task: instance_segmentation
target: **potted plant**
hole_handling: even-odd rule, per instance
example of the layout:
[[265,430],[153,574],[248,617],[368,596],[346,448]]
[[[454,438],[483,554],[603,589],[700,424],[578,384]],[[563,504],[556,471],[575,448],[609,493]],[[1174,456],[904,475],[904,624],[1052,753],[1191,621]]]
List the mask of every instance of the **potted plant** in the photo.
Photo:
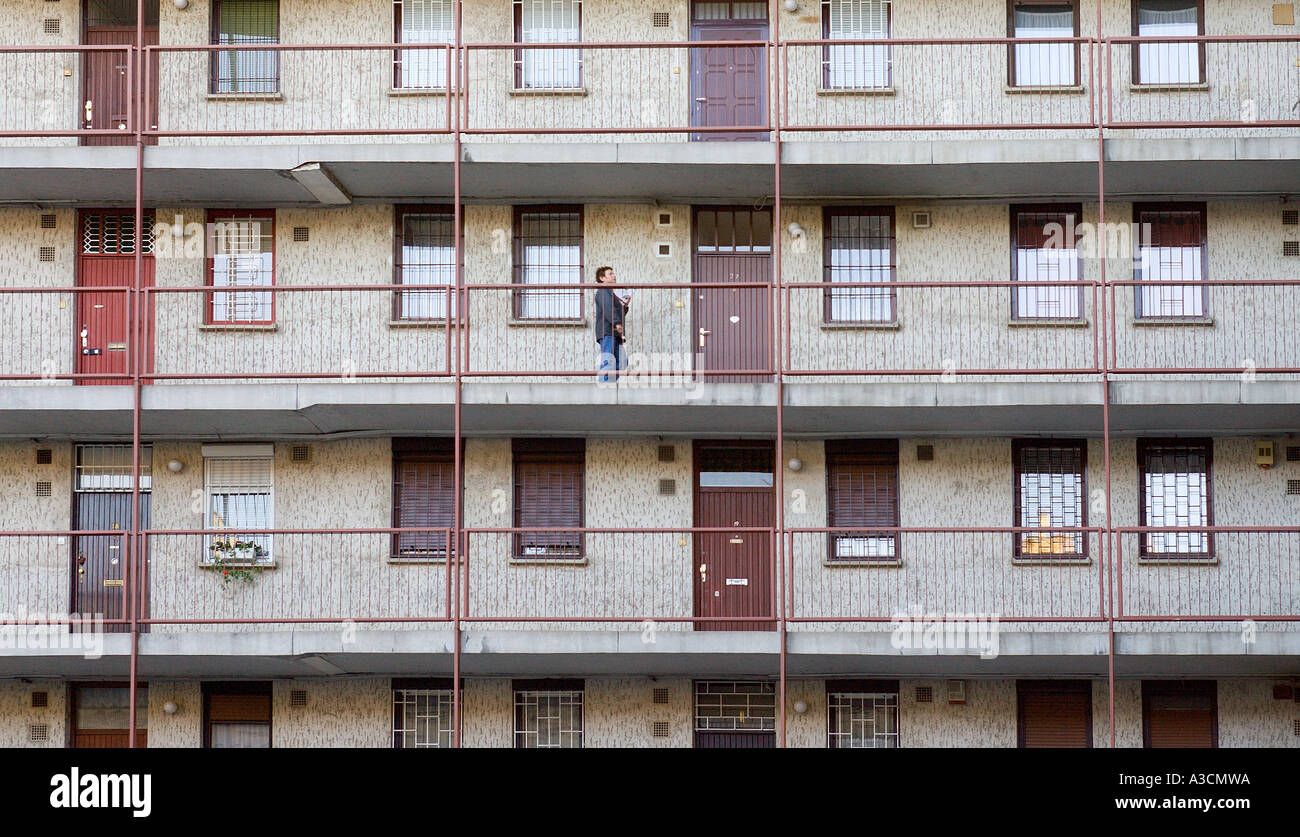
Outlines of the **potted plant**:
[[260,544],[254,541],[232,540],[214,540],[209,546],[210,557],[207,565],[221,572],[223,581],[227,585],[232,581],[253,582],[257,576],[267,568],[261,563],[267,554],[266,549]]

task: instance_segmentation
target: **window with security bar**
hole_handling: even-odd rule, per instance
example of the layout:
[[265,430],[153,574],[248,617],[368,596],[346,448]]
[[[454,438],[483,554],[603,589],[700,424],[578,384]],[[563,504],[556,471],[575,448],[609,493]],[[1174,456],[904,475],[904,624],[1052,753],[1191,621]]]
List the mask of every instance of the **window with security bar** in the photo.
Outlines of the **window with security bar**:
[[212,563],[219,551],[225,559],[246,563],[272,563],[273,537],[263,531],[273,528],[273,459],[269,456],[209,456],[204,458],[205,504],[206,509],[205,528],[213,532],[205,541],[205,562]]
[[[453,45],[455,41],[454,0],[394,0],[394,43],[419,45],[438,44]],[[447,89],[449,62],[453,60],[449,49],[399,49],[394,52],[393,89]]]
[[537,748],[583,748],[583,702],[584,694],[582,681],[517,681],[513,682],[515,710],[515,747],[528,749]]
[[774,684],[766,681],[700,681],[696,683],[695,702],[695,728],[696,732],[709,731],[764,731],[775,730],[776,712],[776,697]]
[[[541,208],[516,207],[514,215],[514,285],[581,285],[583,272],[583,214],[581,206],[553,206]],[[577,321],[582,319],[583,298],[582,289],[575,288],[517,288],[513,295],[513,310],[515,319]]]
[[1012,239],[1012,281],[1016,283],[1012,290],[1012,319],[1018,321],[1047,320],[1077,320],[1083,317],[1083,286],[1078,284],[1082,274],[1082,261],[1078,245],[1078,224],[1082,218],[1081,205],[1021,205],[1011,207]]
[[394,283],[398,285],[445,285],[447,290],[429,289],[398,291],[395,296],[394,319],[405,321],[431,321],[446,320],[449,310],[455,311],[454,287],[456,270],[454,216],[451,209],[443,207],[398,206],[397,211],[394,274]]
[[[137,0],[85,0],[83,26],[88,27],[135,27],[137,20]],[[159,22],[159,3],[145,3],[143,7],[144,17],[143,25],[147,27],[157,27]]]
[[[81,212],[81,253],[88,255],[133,255],[135,251],[135,213],[130,210],[95,210]],[[143,215],[144,222],[141,233],[142,252],[147,255],[154,252],[155,217],[151,211]]]
[[[454,525],[456,494],[454,476],[454,450],[452,440],[419,438],[407,439],[396,438],[392,440],[393,454],[393,529],[414,528],[427,530],[450,530]],[[445,559],[449,543],[449,534],[444,531],[420,531],[394,533],[391,556],[393,560],[412,561]]]
[[[827,440],[825,444],[827,481],[828,528],[851,527],[856,530],[875,526],[899,527],[899,450],[897,440]],[[829,538],[828,561],[895,561],[899,556],[897,532],[831,531]]]
[[517,559],[577,559],[584,555],[584,537],[579,530],[584,524],[585,441],[577,439],[513,439],[514,527],[531,531],[515,533],[514,554]]
[[[78,492],[128,492],[132,490],[133,450],[132,445],[110,444],[84,444],[76,446],[74,490]],[[152,446],[145,444],[140,446],[140,491],[150,491],[152,486],[151,474]]]
[[1080,68],[1079,44],[1069,41],[1079,34],[1079,1],[1061,2],[1057,0],[1011,0],[1009,8],[1008,35],[1020,42],[1013,45],[1010,54],[1010,85],[1022,87],[1067,87],[1079,84]]
[[[561,44],[581,42],[581,0],[514,0],[515,42],[521,44]],[[550,48],[516,49],[515,54],[515,86],[520,89],[576,89],[582,87],[582,49],[551,47]]]
[[827,720],[829,748],[897,748],[899,744],[898,689],[897,681],[827,681]]
[[742,0],[730,2],[723,0],[712,1],[700,0],[692,3],[692,19],[696,21],[742,21],[747,20],[762,21],[768,18],[768,4],[762,0]]
[[[892,53],[890,44],[831,44],[823,46],[823,88],[830,90],[859,90],[888,89],[892,84]],[[853,41],[890,38],[891,3],[886,0],[822,0],[823,37],[830,41],[842,40]]]
[[1089,554],[1086,533],[1053,531],[1063,528],[1080,528],[1086,526],[1085,483],[1086,443],[1081,440],[1017,440],[1012,443],[1015,478],[1014,492],[1016,515],[1014,526],[1044,531],[1017,532],[1014,536],[1014,556],[1025,558],[1079,558]]
[[[213,45],[250,46],[270,45],[279,43],[279,0],[213,0],[211,41]],[[210,93],[270,94],[279,92],[280,80],[279,52],[275,50],[248,50],[230,49],[211,52]]]
[[[1149,85],[1197,85],[1205,81],[1205,45],[1196,41],[1170,42],[1131,44],[1134,83]],[[1182,36],[1194,37],[1204,35],[1204,0],[1132,0],[1132,34],[1141,38],[1172,38]]]
[[[1213,525],[1211,498],[1212,439],[1140,439],[1137,443],[1141,485],[1140,526],[1154,528],[1209,527]],[[1213,537],[1208,531],[1184,531],[1148,532],[1141,535],[1141,554],[1145,557],[1164,558],[1213,557]]]
[[208,215],[208,284],[217,289],[206,295],[205,322],[210,324],[248,325],[274,323],[274,299],[271,291],[243,290],[247,288],[270,287],[274,285],[274,212],[221,211],[209,210]]
[[[883,208],[827,208],[824,213],[824,282],[828,283],[824,296],[824,321],[828,323],[893,323],[896,318],[896,288],[888,284],[896,279],[896,255],[893,207]],[[850,282],[858,287],[835,287]],[[869,287],[880,282],[880,288]]]
[[1202,203],[1187,204],[1134,204],[1136,258],[1134,268],[1136,281],[1170,283],[1136,285],[1135,316],[1144,319],[1204,318],[1209,314],[1209,286],[1202,281],[1208,278],[1208,260],[1206,244],[1206,205]]
[[432,680],[402,679],[393,681],[394,726],[393,731],[393,748],[451,748],[453,735],[453,695],[450,681],[444,684]]

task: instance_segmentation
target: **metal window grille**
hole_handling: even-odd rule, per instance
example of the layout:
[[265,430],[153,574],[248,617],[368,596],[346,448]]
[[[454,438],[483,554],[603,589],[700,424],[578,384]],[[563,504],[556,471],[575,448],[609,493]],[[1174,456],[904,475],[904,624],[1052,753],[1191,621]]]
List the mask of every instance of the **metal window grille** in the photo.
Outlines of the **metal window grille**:
[[[1084,486],[1084,472],[1085,442],[1071,442],[1016,445],[1014,449],[1015,491],[1017,517],[1015,526],[1048,530],[1085,525]],[[1022,532],[1015,535],[1017,555],[1039,557],[1079,556],[1085,554],[1084,534],[1080,532],[1047,532],[1041,533]]]
[[[91,255],[126,255],[135,253],[135,217],[132,211],[105,211],[101,212],[84,212],[81,216],[81,253]],[[143,215],[144,223],[141,233],[142,250],[146,254],[153,254],[155,218],[153,213],[148,212]]]
[[56,248],[51,246],[43,246],[38,248],[38,262],[54,262],[56,258]]
[[[404,44],[455,44],[454,18],[454,0],[394,0],[396,42]],[[438,49],[404,49],[394,51],[394,87],[401,89],[441,89],[447,87],[448,52]]]
[[828,743],[830,748],[896,748],[898,744],[898,693],[830,693],[828,697]]
[[1018,285],[1013,290],[1013,318],[1017,320],[1045,319],[1077,319],[1083,316],[1083,288],[1073,289],[1062,284],[1037,285],[1032,282],[1078,282],[1080,278],[1080,262],[1077,244],[1076,224],[1081,217],[1081,208],[1066,212],[1027,210],[1016,210],[1013,219],[1015,233],[1013,275]]
[[[212,15],[212,44],[217,45],[265,45],[279,43],[279,0],[214,0]],[[280,63],[278,50],[221,50],[212,52],[210,87],[212,93],[245,93],[262,94],[279,92]]]
[[55,229],[57,224],[57,216],[53,214],[41,214],[40,217],[39,227],[42,229]]
[[[83,444],[75,447],[74,488],[77,492],[105,491],[110,492],[130,491],[133,467],[133,450],[130,444]],[[152,446],[145,444],[140,447],[140,491],[151,491],[151,474]]]
[[48,692],[44,691],[35,691],[31,693],[31,708],[44,708],[48,707]]
[[452,744],[453,695],[451,689],[393,689],[395,727],[393,731],[395,748],[450,748]]
[[[824,49],[823,85],[828,89],[877,89],[890,87],[892,78],[892,61],[891,48],[887,45],[847,44],[829,44]],[[826,37],[830,40],[888,39],[890,35],[890,3],[885,0],[823,0],[822,9]]]
[[[522,44],[535,43],[581,43],[581,0],[514,0],[517,42]],[[516,51],[516,83],[520,88],[535,89],[554,89],[579,88],[582,84],[582,49],[553,49],[521,49]]]
[[771,253],[772,214],[767,210],[700,210],[696,216],[696,244],[698,253]]
[[550,691],[517,690],[515,694],[515,742],[517,748],[581,748],[583,744],[583,690]]
[[[896,439],[878,442],[866,441],[827,441],[826,446],[828,509],[828,526],[863,527],[877,526],[894,527],[899,525],[898,446]],[[853,532],[849,533],[831,533],[829,560],[851,560],[896,559],[898,555],[898,536],[894,533]]]
[[[223,215],[210,222],[208,231],[210,259],[211,283],[214,288],[251,287],[271,287],[274,282],[274,217],[270,215]],[[215,291],[208,295],[209,322],[223,324],[271,323],[273,319],[273,295],[266,291]]]
[[[583,216],[580,207],[542,210],[518,210],[515,219],[515,284],[581,284],[583,271]],[[518,290],[515,295],[515,317],[519,319],[576,320],[582,316],[582,290],[574,289]]]
[[[1139,281],[1197,283],[1204,279],[1205,239],[1205,209],[1163,209],[1141,210],[1136,214],[1140,237],[1150,230],[1150,241],[1139,240],[1135,277]],[[1196,284],[1137,285],[1137,316],[1147,318],[1170,317],[1202,317],[1208,314],[1208,286]]]
[[764,681],[723,682],[715,681],[701,681],[696,683],[695,706],[695,730],[700,731],[732,730],[737,731],[763,731],[775,729],[776,699],[774,684]]
[[263,555],[247,554],[247,560],[270,564],[272,557],[272,535],[252,533],[273,527],[273,460],[271,456],[235,457],[209,457],[204,460],[206,504],[208,511],[206,528],[213,530],[226,530],[223,534],[208,536],[205,545],[205,561],[212,561],[211,547],[214,542],[232,543],[236,541],[251,542],[261,547]]
[[[1209,443],[1165,442],[1140,440],[1139,445],[1139,460],[1142,471],[1142,525],[1149,527],[1206,527],[1211,525],[1210,492],[1210,463],[1211,451]],[[1148,532],[1143,537],[1143,553],[1151,555],[1205,555],[1211,553],[1211,535],[1202,531],[1183,532]]]
[[828,210],[826,214],[827,238],[824,279],[830,286],[827,292],[825,318],[827,322],[858,323],[893,322],[895,315],[896,289],[888,286],[877,289],[868,287],[836,288],[835,283],[887,283],[894,279],[896,269],[893,212],[889,210]]
[[401,285],[445,285],[449,290],[426,290],[400,291],[396,293],[395,320],[437,320],[447,318],[449,302],[454,313],[455,301],[452,289],[455,283],[455,245],[454,214],[449,210],[439,209],[434,211],[418,210],[399,210],[398,225],[400,239],[397,244],[395,283]]

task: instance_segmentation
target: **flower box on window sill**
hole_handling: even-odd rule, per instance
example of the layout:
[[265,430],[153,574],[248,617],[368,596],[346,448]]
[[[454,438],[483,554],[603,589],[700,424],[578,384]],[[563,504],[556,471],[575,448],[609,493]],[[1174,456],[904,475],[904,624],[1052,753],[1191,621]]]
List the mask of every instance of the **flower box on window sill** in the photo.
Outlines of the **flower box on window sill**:
[[1004,93],[1011,94],[1086,94],[1086,87],[1082,85],[1014,85],[1004,84]]
[[1090,324],[1086,318],[1075,318],[1028,317],[1009,320],[1007,324],[1011,327],[1064,327],[1087,328]]
[[209,92],[206,97],[210,101],[244,101],[267,102],[281,102],[285,99],[281,92],[242,92],[233,91],[229,92]]
[[230,323],[202,323],[198,326],[200,331],[221,332],[237,331],[254,332],[273,332],[278,331],[278,323],[246,323],[232,322]]
[[1177,317],[1143,316],[1133,318],[1132,325],[1137,326],[1214,326],[1214,317]]
[[589,326],[589,322],[585,319],[545,318],[519,318],[511,316],[508,321],[508,326],[557,326],[562,327],[585,328]]
[[391,97],[410,97],[433,96],[441,97],[448,95],[448,90],[446,86],[438,87],[413,87],[391,88],[387,91],[387,95]]
[[1217,566],[1219,562],[1216,556],[1203,553],[1152,553],[1150,554],[1139,554],[1137,563],[1141,566],[1184,566],[1188,565],[1201,566]]
[[896,319],[889,321],[864,321],[860,322],[844,321],[822,321],[821,326],[822,330],[897,330],[901,328],[901,322]]
[[575,87],[511,87],[508,93],[512,96],[569,96],[586,97],[589,90],[585,87],[573,86]]
[[832,87],[818,86],[817,95],[822,96],[835,96],[839,95],[860,96],[895,96],[898,90],[892,85],[887,86],[839,87]]
[[1208,82],[1170,83],[1134,83],[1130,82],[1129,89],[1131,93],[1145,93],[1192,92],[1206,92],[1210,89]]
[[822,565],[827,568],[898,568],[903,566],[903,562],[900,556],[875,558],[863,557],[828,558],[823,558]]

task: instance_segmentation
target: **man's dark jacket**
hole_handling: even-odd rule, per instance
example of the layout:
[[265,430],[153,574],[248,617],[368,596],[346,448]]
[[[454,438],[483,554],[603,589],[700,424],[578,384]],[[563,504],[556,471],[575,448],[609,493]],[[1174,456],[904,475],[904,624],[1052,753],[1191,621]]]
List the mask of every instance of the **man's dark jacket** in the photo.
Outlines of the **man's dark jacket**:
[[623,325],[625,310],[623,302],[616,296],[611,287],[603,286],[596,291],[595,300],[595,338],[597,342],[608,336],[615,335],[619,343],[624,342],[624,336],[615,332],[615,326]]

